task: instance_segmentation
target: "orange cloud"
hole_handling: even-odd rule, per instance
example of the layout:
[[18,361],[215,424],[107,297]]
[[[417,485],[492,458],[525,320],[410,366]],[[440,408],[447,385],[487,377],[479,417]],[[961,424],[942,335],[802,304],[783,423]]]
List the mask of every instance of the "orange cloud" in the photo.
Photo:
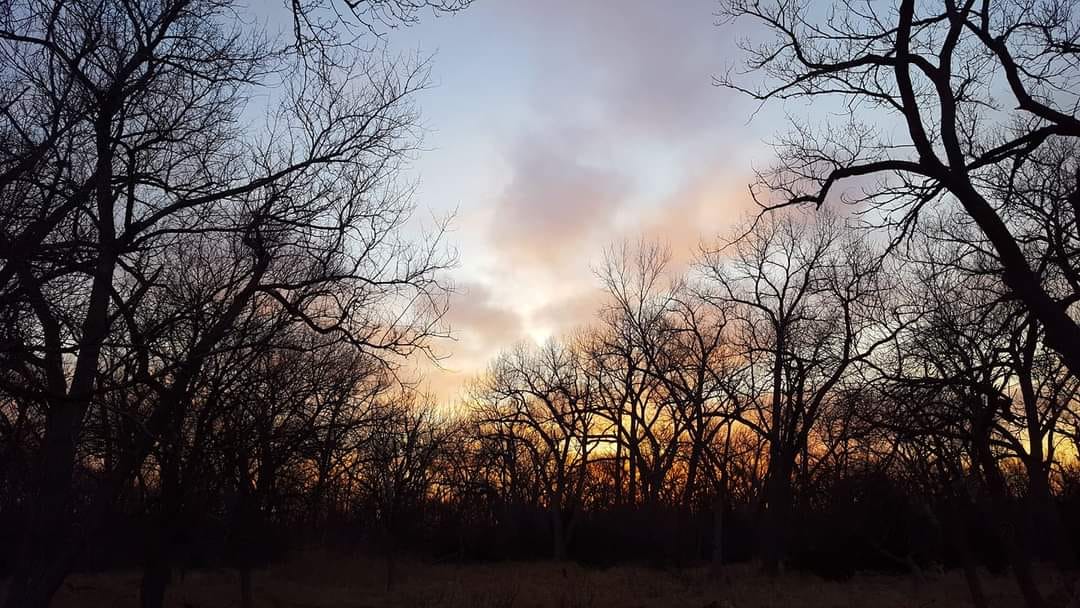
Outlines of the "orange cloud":
[[685,270],[698,254],[702,245],[711,245],[720,237],[728,237],[733,226],[749,213],[756,212],[757,208],[750,196],[746,186],[753,180],[751,175],[727,175],[722,172],[704,172],[683,183],[680,188],[662,203],[643,215],[640,220],[630,223],[624,231],[627,237],[655,240],[667,244],[671,251],[670,271],[676,273]]
[[544,328],[546,332],[552,335],[562,335],[589,324],[595,320],[598,312],[608,297],[598,284],[593,288],[584,290],[548,303],[536,311],[530,319],[531,324]]

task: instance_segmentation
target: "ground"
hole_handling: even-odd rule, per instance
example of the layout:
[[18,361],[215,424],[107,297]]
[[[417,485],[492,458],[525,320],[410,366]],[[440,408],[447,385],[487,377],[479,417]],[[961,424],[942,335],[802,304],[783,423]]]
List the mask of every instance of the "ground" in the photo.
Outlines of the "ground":
[[[831,607],[868,606],[872,608],[971,606],[967,588],[959,571],[921,577],[859,575],[845,582],[825,581],[812,576],[789,574],[773,579],[758,575],[751,566],[729,566],[720,577],[706,568],[670,570],[625,566],[602,569],[550,563],[442,564],[399,562],[394,586],[386,590],[386,565],[377,560],[332,557],[322,554],[308,554],[254,573],[254,595],[256,608],[533,608],[684,607],[688,608]],[[54,604],[58,608],[137,607],[138,572],[71,575]],[[167,604],[170,608],[222,608],[239,606],[237,576],[230,570],[189,572],[170,589]],[[1011,579],[982,574],[990,605],[996,608],[1022,605]]]

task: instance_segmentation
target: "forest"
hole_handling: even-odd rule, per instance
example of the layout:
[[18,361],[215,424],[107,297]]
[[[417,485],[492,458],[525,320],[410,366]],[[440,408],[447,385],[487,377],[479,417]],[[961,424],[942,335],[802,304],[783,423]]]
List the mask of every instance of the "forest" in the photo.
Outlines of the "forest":
[[[804,102],[772,139],[773,163],[754,169],[753,208],[721,233],[701,233],[694,242],[612,237],[589,266],[602,297],[574,329],[543,340],[508,344],[452,399],[441,399],[404,371],[415,360],[441,365],[440,346],[456,338],[448,318],[456,289],[453,217],[419,227],[407,167],[424,149],[418,95],[432,86],[433,64],[423,57],[379,52],[370,40],[430,19],[475,9],[470,0],[291,0],[280,6],[287,25],[277,34],[234,0],[1,0],[0,9],[0,542],[0,593],[6,608],[45,608],[96,573],[133,572],[131,602],[161,608],[191,572],[232,572],[223,605],[266,606],[257,582],[269,569],[312,550],[362,560],[355,573],[390,591],[445,563],[474,568],[573,568],[697,569],[697,582],[815,577],[840,584],[871,574],[921,581],[955,575],[970,606],[988,607],[1005,580],[1015,601],[1030,608],[1080,604],[1080,8],[1068,0],[856,1],[723,0],[714,5],[716,28],[745,27],[735,66],[703,80],[760,104]],[[465,605],[534,605],[508,596]]]

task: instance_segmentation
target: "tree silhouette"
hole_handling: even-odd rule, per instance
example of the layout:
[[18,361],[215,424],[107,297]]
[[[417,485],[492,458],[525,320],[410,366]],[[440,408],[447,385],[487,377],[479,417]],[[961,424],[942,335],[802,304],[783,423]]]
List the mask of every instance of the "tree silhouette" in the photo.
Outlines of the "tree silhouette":
[[[964,211],[991,247],[1005,284],[1047,330],[1046,341],[1074,372],[1080,370],[1080,328],[1069,312],[1078,294],[1067,277],[1075,276],[1076,213],[1080,179],[1074,157],[1065,159],[1059,150],[1073,148],[1080,134],[1080,120],[1077,116],[1077,14],[1066,1],[982,0],[934,4],[905,0],[897,6],[840,1],[823,10],[797,3],[725,1],[724,18],[750,21],[765,28],[766,39],[759,44],[748,41],[743,46],[749,71],[762,76],[761,84],[746,84],[731,74],[720,77],[717,83],[747,93],[760,101],[831,98],[850,110],[848,122],[818,132],[802,121],[778,141],[778,164],[759,174],[759,201],[766,207],[794,204],[820,205],[837,194],[872,211],[872,221],[893,229],[898,238],[909,234],[927,207],[943,201]],[[1055,156],[1064,162],[1048,167],[1055,179],[1030,180],[1032,173],[1047,175],[1047,161]],[[1035,221],[1040,215],[1068,221],[1045,224]],[[862,189],[845,188],[844,182],[857,180]],[[892,137],[893,121],[900,127],[899,141]],[[1053,248],[1052,261],[1044,258],[1043,248]]]

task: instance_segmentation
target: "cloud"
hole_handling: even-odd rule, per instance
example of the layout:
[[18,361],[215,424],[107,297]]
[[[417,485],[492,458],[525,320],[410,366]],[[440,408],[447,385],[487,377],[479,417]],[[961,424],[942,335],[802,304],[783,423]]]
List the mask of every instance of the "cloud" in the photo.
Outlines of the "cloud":
[[[528,50],[529,69],[515,75],[515,83],[528,91],[520,120],[504,136],[503,165],[509,168],[511,178],[495,201],[490,232],[491,243],[515,272],[545,270],[559,280],[582,274],[570,264],[583,267],[627,224],[616,220],[633,212],[656,224],[689,222],[678,231],[688,233],[699,219],[711,226],[714,212],[706,203],[687,203],[684,198],[722,190],[725,195],[746,185],[742,178],[736,188],[710,182],[718,167],[728,168],[749,142],[732,139],[727,135],[743,127],[749,113],[735,110],[745,99],[712,85],[712,77],[723,70],[735,40],[715,26],[715,0],[687,0],[672,4],[645,0],[554,0],[544,3],[510,0],[493,9],[496,19],[519,46]],[[678,213],[674,221],[654,216]],[[724,155],[715,154],[717,144],[724,145]]]
[[520,314],[502,305],[499,298],[488,285],[477,281],[460,281],[451,297],[450,307],[444,319],[451,331],[453,341],[436,344],[436,354],[445,357],[436,363],[423,358],[416,358],[405,374],[406,378],[419,382],[422,390],[434,396],[439,403],[454,404],[461,396],[461,392],[471,378],[483,369],[499,351],[527,336],[525,323]]
[[750,196],[747,187],[754,177],[750,174],[728,173],[719,170],[711,171],[706,169],[682,182],[677,190],[649,210],[637,213],[631,221],[624,223],[623,238],[655,241],[668,245],[671,255],[669,270],[675,274],[684,271],[698,254],[702,245],[713,246],[718,239],[730,236],[733,227],[748,214],[757,212],[757,208]]
[[746,186],[752,157],[760,153],[761,130],[746,128],[752,104],[732,92],[712,86],[712,77],[726,69],[735,40],[731,32],[714,27],[715,0],[660,2],[653,0],[502,0],[470,6],[436,37],[440,51],[435,68],[446,84],[433,90],[424,105],[435,109],[436,127],[445,130],[424,176],[423,197],[460,203],[461,293],[455,295],[448,320],[458,339],[444,349],[452,356],[430,380],[433,390],[446,394],[483,369],[496,352],[528,338],[538,340],[568,332],[593,321],[605,295],[592,271],[600,262],[604,246],[621,239],[656,239],[671,246],[673,270],[684,270],[701,242],[726,233],[749,207]]
[[445,319],[457,341],[455,352],[456,364],[467,363],[479,358],[486,358],[503,346],[521,338],[524,334],[525,330],[522,318],[515,312],[500,306],[489,287],[476,281],[459,285],[457,290],[452,296],[449,310]]
[[511,154],[513,177],[497,201],[490,229],[492,242],[500,252],[511,257],[513,262],[543,267],[557,266],[569,263],[586,264],[580,253],[609,233],[616,213],[633,188],[626,177],[615,171],[583,162],[574,155],[582,136],[569,130],[554,135],[542,135],[521,140]]
[[544,3],[527,1],[503,3],[503,21],[523,28],[525,43],[544,50],[534,56],[538,88],[534,94],[541,110],[589,114],[625,132],[665,137],[692,134],[708,122],[717,120],[718,108],[733,96],[711,85],[712,77],[723,69],[733,41],[715,26],[716,0],[681,0],[677,2],[657,2],[653,0],[554,0]]
[[537,328],[546,335],[553,336],[564,335],[594,323],[608,295],[603,291],[597,282],[593,287],[574,292],[564,297],[549,302],[534,312],[530,318],[530,325]]

